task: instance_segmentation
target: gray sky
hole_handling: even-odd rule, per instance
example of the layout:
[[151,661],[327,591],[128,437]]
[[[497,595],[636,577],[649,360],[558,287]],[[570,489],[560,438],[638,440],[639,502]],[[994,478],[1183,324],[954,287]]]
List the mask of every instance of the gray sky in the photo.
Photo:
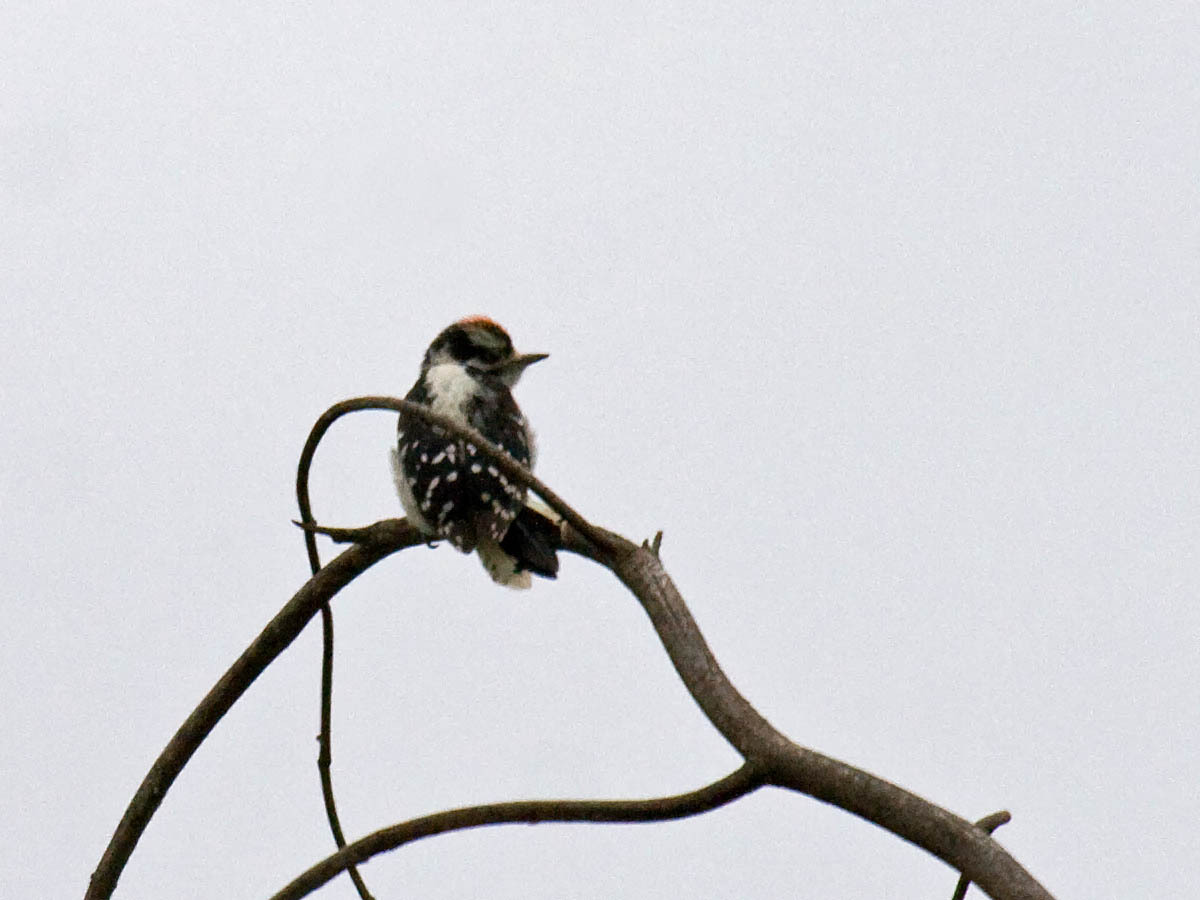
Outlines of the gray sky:
[[[588,516],[637,540],[664,529],[664,558],[731,679],[783,732],[971,817],[1012,809],[1000,839],[1060,897],[1182,896],[1200,880],[1194,828],[1200,755],[1198,380],[1200,376],[1200,15],[1190,3],[845,4],[610,4],[584,13],[544,4],[78,4],[10,1],[0,13],[0,271],[4,423],[0,779],[0,888],[7,897],[78,897],[139,780],[183,717],[308,574],[291,496],[295,459],[314,417],[346,396],[407,391],[428,340],[458,316],[486,312],[507,326],[521,349],[551,353],[516,392],[540,435],[540,475]],[[637,604],[601,569],[567,558],[560,579],[521,595],[493,586],[476,562],[445,547],[393,556],[337,598],[335,777],[349,835],[453,805],[530,797],[645,796],[688,790],[731,771],[738,759],[686,697]],[[630,827],[506,827],[428,841],[377,860],[363,870],[379,898],[949,897],[955,877],[942,864],[870,825],[799,795],[765,792],[689,823]],[[314,623],[222,722],[168,795],[121,879],[117,897],[264,897],[331,850],[315,773],[319,635]],[[312,494],[321,521],[356,525],[399,513],[386,462],[395,420],[376,412],[339,423],[318,455]],[[353,897],[344,878],[319,896]]]

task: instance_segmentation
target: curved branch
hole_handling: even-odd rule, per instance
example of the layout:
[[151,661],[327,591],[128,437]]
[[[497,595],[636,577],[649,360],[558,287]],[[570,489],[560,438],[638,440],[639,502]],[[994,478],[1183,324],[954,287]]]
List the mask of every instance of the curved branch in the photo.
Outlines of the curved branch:
[[580,540],[564,528],[564,548],[608,566],[640,601],[683,683],[709,720],[746,759],[762,764],[769,784],[795,790],[849,811],[932,853],[970,878],[992,897],[1008,900],[1053,900],[1050,894],[994,840],[971,823],[899,787],[866,772],[796,744],[780,733],[736,690],[718,664],[674,584],[650,546],[638,546],[614,534],[606,533],[607,550],[598,555],[591,540]]
[[111,896],[121,872],[146,827],[176,777],[217,723],[257,677],[295,638],[321,607],[343,587],[375,563],[394,552],[423,542],[422,536],[404,520],[386,520],[371,527],[372,540],[351,547],[343,552],[304,585],[271,621],[208,693],[171,739],[148,772],[129,804],[89,882],[85,900],[104,900]]
[[[651,546],[639,547],[619,536],[591,525],[508,455],[475,433],[418,405],[386,397],[364,397],[338,406],[389,409],[423,418],[480,447],[510,477],[531,487],[564,519],[563,548],[609,567],[640,601],[680,677],[709,720],[747,760],[744,769],[698,793],[728,789],[728,780],[752,776],[755,786],[766,783],[799,791],[854,813],[929,851],[963,873],[996,900],[1052,900],[1050,894],[982,829],[886,781],[791,742],[762,717],[736,689],[721,670],[682,599]],[[320,606],[358,574],[392,552],[423,540],[404,520],[386,520],[354,533],[357,543],[314,576],[236,662],[174,736],[137,791],[90,882],[88,900],[109,897],[124,864],[167,789],[200,742],[264,667],[291,642]],[[504,821],[540,821],[565,807],[552,801],[506,804],[440,813],[397,826],[409,837],[379,832],[339,852],[336,872],[400,837],[392,846],[440,831]],[[566,808],[579,821],[597,821],[597,801],[574,801],[580,805]],[[621,821],[644,821],[637,807],[623,807],[620,800],[608,812],[638,817]]]
[[1051,895],[992,838],[966,820],[876,776],[796,744],[778,731],[738,692],[721,669],[657,554],[658,546],[638,545],[588,522],[521,465],[474,431],[416,404],[385,397],[366,397],[347,402],[361,408],[388,408],[415,416],[445,428],[449,433],[474,442],[497,461],[497,466],[541,496],[564,520],[563,547],[609,568],[640,601],[686,688],[711,722],[747,761],[762,765],[769,783],[801,792],[853,813],[930,852],[963,873],[992,897],[1010,900],[1052,900]]
[[[425,406],[410,401],[388,396],[372,395],[342,401],[326,411],[317,422],[331,421],[348,412],[360,410],[386,410],[410,415],[442,428],[459,439],[475,444],[484,454],[492,458],[496,465],[506,476],[527,487],[539,496],[580,535],[600,550],[606,549],[610,533],[593,525],[502,448],[490,441],[475,429],[440,414]],[[307,503],[307,492],[303,497]]]
[[309,869],[272,897],[271,900],[298,900],[316,890],[351,865],[362,863],[374,856],[426,837],[488,825],[552,822],[634,823],[673,820],[708,812],[752,792],[764,784],[763,775],[753,763],[747,763],[728,776],[695,791],[674,796],[644,800],[569,800],[517,801],[468,807],[439,812],[384,828],[350,844]]
[[[332,707],[334,640],[334,618],[329,602],[321,605],[322,641],[322,654],[317,767],[325,812],[336,847],[341,849],[347,844],[337,808],[333,785],[332,768]],[[337,404],[322,414],[314,424],[302,449],[297,467],[296,492],[305,545],[311,572],[314,576],[321,568],[315,533],[310,526],[315,526],[309,491],[309,475],[315,452],[326,432],[338,418],[358,408],[355,402]],[[362,900],[374,900],[356,867],[352,866],[346,871]]]

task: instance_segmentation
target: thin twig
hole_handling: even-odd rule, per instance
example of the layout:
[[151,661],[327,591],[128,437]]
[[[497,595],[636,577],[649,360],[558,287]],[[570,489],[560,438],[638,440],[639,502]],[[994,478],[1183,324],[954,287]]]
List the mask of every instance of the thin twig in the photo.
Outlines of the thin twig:
[[[977,821],[974,826],[990,835],[999,827],[1011,821],[1011,815],[1006,809],[991,814]],[[951,900],[963,900],[971,883],[970,878],[963,873],[959,879]]]
[[[340,849],[347,845],[336,804],[332,775],[332,699],[334,644],[334,621],[331,607],[326,602],[321,609],[322,635],[322,653],[317,766],[326,816],[336,846]],[[321,567],[315,536],[315,521],[312,514],[308,482],[312,462],[322,437],[339,417],[357,409],[354,405],[338,404],[323,414],[312,427],[301,453],[297,466],[296,491],[306,549],[311,571],[314,576]],[[374,900],[356,866],[350,866],[346,871],[362,900]]]
[[710,811],[752,792],[763,784],[763,776],[754,765],[747,763],[726,777],[695,791],[675,796],[644,800],[566,800],[518,801],[469,807],[439,812],[384,828],[356,841],[307,870],[274,896],[271,900],[297,900],[313,892],[352,864],[365,862],[373,856],[426,837],[488,825],[551,822],[640,823],[678,819]]
[[[334,640],[333,613],[327,602],[321,609],[322,633],[322,654],[319,749],[317,762],[324,806],[331,833],[338,848],[344,848],[346,842],[336,805],[332,777],[332,689]],[[375,900],[356,866],[349,866],[347,872],[361,900]]]

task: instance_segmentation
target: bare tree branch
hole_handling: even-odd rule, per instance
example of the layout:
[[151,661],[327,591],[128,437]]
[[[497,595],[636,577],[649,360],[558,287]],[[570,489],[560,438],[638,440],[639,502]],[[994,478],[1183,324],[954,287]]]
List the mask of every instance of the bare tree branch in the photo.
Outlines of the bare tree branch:
[[[725,791],[766,783],[798,791],[852,812],[927,850],[956,868],[996,900],[1052,900],[1051,896],[984,830],[882,779],[793,743],[768,723],[726,679],[656,553],[659,541],[641,546],[590,524],[516,462],[473,432],[420,406],[391,398],[367,397],[338,406],[397,410],[429,420],[464,440],[475,442],[508,476],[528,485],[564,518],[563,547],[609,567],[641,603],[684,684],[709,720],[743,756],[747,764],[735,774],[685,798],[704,796],[728,802]],[[356,575],[393,551],[422,542],[422,538],[403,520],[386,520],[364,529],[334,534],[361,540],[314,576],[221,679],[164,750],[131,803],[92,879],[87,898],[107,898],[141,833],[174,778],[203,738],[271,659],[285,648],[317,610]],[[632,816],[639,807],[624,805],[627,801],[529,801],[438,813],[390,828],[351,844],[310,871],[329,865],[325,879],[372,854],[420,837],[494,822],[546,820],[565,816],[575,821],[611,821],[613,815]],[[680,797],[633,804],[680,803]]]
[[752,792],[763,784],[762,776],[753,764],[747,763],[725,778],[692,792],[674,796],[645,800],[563,800],[517,801],[476,806],[439,812],[384,828],[356,841],[307,870],[274,896],[271,900],[297,900],[310,894],[352,864],[365,862],[373,856],[426,837],[488,825],[551,822],[638,823],[678,819],[710,811]]
[[[403,520],[387,520],[370,527],[371,538],[352,547],[319,572],[293,598],[214,687],[177,732],[151,768],[127,808],[88,884],[87,900],[110,897],[134,847],[176,777],[209,732],[271,660],[289,644],[313,615],[343,586],[379,559],[393,552],[426,540]],[[594,527],[512,458],[473,429],[466,428],[418,404],[387,396],[367,396],[338,403],[323,414],[306,449],[310,460],[320,436],[335,419],[351,411],[371,409],[387,410],[420,416],[477,445],[508,476],[535,489],[551,507],[586,536]],[[314,543],[308,543],[310,565],[319,563]],[[308,506],[307,484],[297,486],[304,505]]]
[[212,688],[171,739],[149,771],[128,806],[91,878],[86,895],[87,900],[102,900],[111,896],[121,872],[147,825],[180,771],[218,722],[257,677],[295,638],[322,606],[343,587],[375,563],[394,552],[423,542],[422,536],[403,519],[382,521],[371,528],[372,540],[351,546],[323,568],[299,590]]
[[971,823],[899,787],[866,772],[793,743],[762,717],[729,681],[717,663],[676,587],[650,548],[638,546],[613,533],[606,533],[606,551],[597,555],[591,540],[579,540],[564,528],[565,548],[607,565],[640,601],[681,679],[710,722],[748,760],[762,765],[770,784],[799,791],[853,813],[930,852],[964,874],[996,900],[1052,900],[1051,895],[997,843]]

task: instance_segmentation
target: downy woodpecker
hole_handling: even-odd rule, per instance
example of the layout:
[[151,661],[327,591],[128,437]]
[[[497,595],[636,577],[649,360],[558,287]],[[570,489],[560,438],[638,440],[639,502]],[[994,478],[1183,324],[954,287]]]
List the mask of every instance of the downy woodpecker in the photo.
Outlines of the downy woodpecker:
[[[531,572],[551,579],[557,575],[556,520],[526,506],[526,488],[509,480],[479,447],[448,435],[444,429],[401,414],[397,447],[392,452],[392,469],[399,497],[409,520],[432,540],[447,539],[462,553],[475,552],[495,582],[517,588],[528,588]],[[546,358],[546,354],[517,354],[505,329],[486,317],[469,317],[446,327],[433,341],[424,355],[419,377],[405,398],[474,428],[524,466],[532,469],[535,455],[534,435],[510,393],[527,366]]]

